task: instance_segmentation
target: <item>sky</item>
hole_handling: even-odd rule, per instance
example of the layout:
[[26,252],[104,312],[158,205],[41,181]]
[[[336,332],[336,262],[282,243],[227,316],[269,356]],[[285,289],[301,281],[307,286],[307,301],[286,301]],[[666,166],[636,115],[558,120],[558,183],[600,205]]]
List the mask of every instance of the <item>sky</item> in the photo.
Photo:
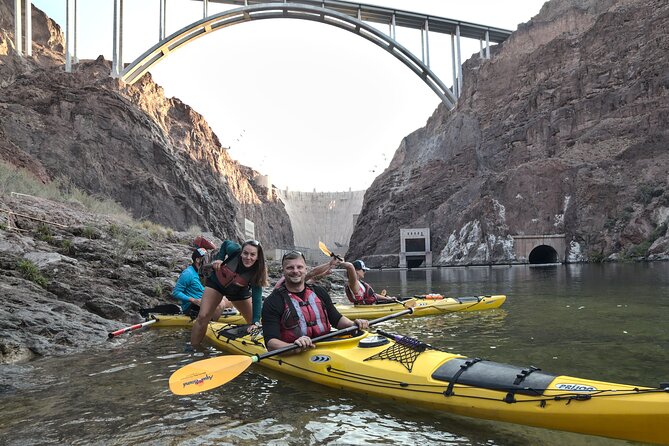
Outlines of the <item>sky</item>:
[[[268,176],[276,187],[293,191],[341,191],[366,189],[389,164],[402,139],[425,124],[440,102],[438,96],[408,68],[385,50],[352,33],[324,24],[301,20],[277,19],[251,22],[225,28],[198,39],[178,50],[150,70],[155,81],[163,87],[168,97],[176,97],[202,114],[234,159]],[[365,4],[373,4],[512,30],[537,14],[544,0],[516,0],[509,2],[494,0],[365,0]],[[78,59],[94,59],[101,54],[112,60],[113,0],[78,0],[79,23],[78,38]],[[159,40],[159,0],[125,0],[124,4],[123,61],[127,65]],[[190,0],[167,0],[167,36],[202,17],[202,3]],[[430,67],[449,87],[452,82],[450,37],[430,32]],[[33,4],[65,28],[65,0],[33,0]],[[417,54],[421,51],[421,32],[397,27],[396,37],[400,44]],[[462,39],[462,63],[479,50],[479,40]],[[210,15],[233,7],[209,2]],[[388,33],[388,27],[379,25],[378,29]]]

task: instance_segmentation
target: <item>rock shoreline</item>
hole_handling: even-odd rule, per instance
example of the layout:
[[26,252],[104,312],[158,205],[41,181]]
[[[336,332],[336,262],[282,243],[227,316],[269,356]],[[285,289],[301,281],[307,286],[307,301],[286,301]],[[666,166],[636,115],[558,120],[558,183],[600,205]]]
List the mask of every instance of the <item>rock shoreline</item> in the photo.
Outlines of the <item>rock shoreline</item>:
[[139,309],[170,301],[171,289],[182,269],[189,265],[192,234],[172,231],[152,224],[124,223],[113,218],[94,214],[77,206],[29,196],[0,197],[0,209],[7,210],[0,221],[0,288],[4,303],[0,311],[0,365],[28,360],[34,357],[75,352],[106,341],[108,332],[139,321]]

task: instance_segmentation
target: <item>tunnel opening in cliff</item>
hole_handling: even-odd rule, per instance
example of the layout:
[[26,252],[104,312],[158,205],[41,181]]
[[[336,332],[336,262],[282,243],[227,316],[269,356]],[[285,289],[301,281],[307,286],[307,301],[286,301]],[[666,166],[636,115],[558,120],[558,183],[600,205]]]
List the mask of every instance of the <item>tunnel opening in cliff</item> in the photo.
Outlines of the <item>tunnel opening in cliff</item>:
[[418,268],[422,266],[425,260],[425,256],[407,256],[406,260],[407,264],[407,268],[411,269],[412,268]]
[[539,245],[530,252],[529,259],[529,264],[538,264],[559,263],[557,251],[553,247],[546,245]]

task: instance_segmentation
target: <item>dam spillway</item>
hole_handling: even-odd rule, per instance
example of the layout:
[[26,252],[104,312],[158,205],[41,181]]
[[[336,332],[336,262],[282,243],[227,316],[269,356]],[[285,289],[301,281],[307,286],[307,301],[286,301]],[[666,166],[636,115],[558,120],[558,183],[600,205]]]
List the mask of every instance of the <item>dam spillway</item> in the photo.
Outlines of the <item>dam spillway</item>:
[[302,248],[308,248],[309,252],[317,252],[319,240],[323,242],[335,253],[344,254],[348,249],[349,241],[358,216],[361,210],[365,191],[331,192],[303,192],[283,190],[278,190],[279,197],[284,203],[293,229],[295,246]]

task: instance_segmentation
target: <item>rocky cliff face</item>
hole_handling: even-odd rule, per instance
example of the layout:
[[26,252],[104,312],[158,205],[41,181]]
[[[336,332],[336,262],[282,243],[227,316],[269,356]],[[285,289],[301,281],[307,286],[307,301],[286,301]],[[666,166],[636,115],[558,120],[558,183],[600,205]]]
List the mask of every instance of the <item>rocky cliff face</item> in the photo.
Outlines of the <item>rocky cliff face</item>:
[[464,66],[464,91],[456,109],[449,111],[440,106],[424,127],[403,139],[390,165],[367,192],[347,257],[367,256],[371,264],[392,264],[384,254],[399,253],[399,228],[431,227],[433,255],[437,264],[501,263],[518,261],[512,235],[565,234],[567,261],[597,261],[622,258],[669,259],[668,217],[669,206],[669,3],[655,0],[551,0],[532,21],[522,25],[505,43],[494,50],[491,60],[469,59]]
[[146,219],[180,230],[196,225],[223,238],[243,239],[243,218],[254,221],[257,238],[269,246],[290,246],[294,242],[286,210],[274,191],[255,184],[255,172],[232,160],[202,116],[177,99],[165,97],[162,89],[147,76],[133,86],[127,86],[109,77],[110,63],[101,58],[76,65],[72,74],[62,71],[63,37],[57,25],[33,7],[34,49],[35,59],[18,58],[13,51],[13,1],[0,0],[0,70],[0,156],[12,163],[29,169],[46,181],[61,175],[69,178],[73,184],[91,193],[113,198],[131,211],[136,218]]

